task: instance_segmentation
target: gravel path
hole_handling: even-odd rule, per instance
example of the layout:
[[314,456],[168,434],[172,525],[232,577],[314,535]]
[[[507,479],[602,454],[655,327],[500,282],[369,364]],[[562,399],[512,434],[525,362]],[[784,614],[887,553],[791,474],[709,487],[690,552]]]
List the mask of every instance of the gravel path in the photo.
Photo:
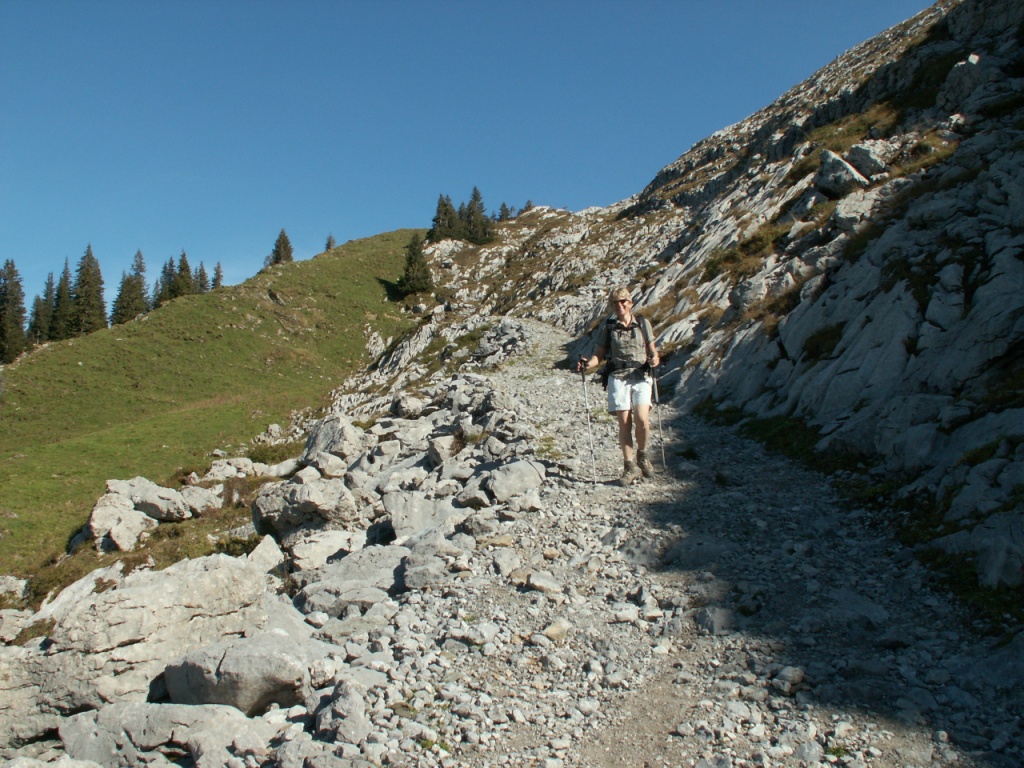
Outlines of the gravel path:
[[929,575],[869,512],[846,508],[824,477],[771,454],[728,430],[661,408],[666,464],[657,477],[623,489],[614,484],[621,462],[600,386],[589,385],[598,483],[593,482],[581,379],[555,364],[564,358],[568,336],[549,326],[528,322],[531,350],[487,377],[523,402],[543,459],[555,466],[541,493],[539,509],[511,514],[494,546],[481,548],[443,599],[459,628],[485,622],[501,628],[508,641],[486,644],[470,663],[454,663],[448,693],[454,714],[478,726],[462,727],[452,752],[436,751],[439,764],[475,766],[748,766],[833,764],[843,766],[1007,766],[1023,764],[1020,694],[999,688],[999,654],[986,659],[951,598],[931,589]]

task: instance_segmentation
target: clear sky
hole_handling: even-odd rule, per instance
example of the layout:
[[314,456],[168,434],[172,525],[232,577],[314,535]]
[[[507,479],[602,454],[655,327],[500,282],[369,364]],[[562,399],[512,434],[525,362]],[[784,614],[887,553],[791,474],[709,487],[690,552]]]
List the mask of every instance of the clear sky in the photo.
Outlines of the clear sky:
[[531,202],[576,210],[626,199],[700,139],[755,112],[852,46],[928,7],[926,0],[551,0],[362,0],[0,0],[0,262],[13,258],[24,283],[27,307],[68,258],[72,271],[90,243],[102,269],[109,304],[137,249],[143,251],[150,283],[165,262],[185,251],[192,266],[222,264],[226,283],[237,283],[258,272],[283,227],[299,260],[322,252],[329,233],[339,243],[404,227],[429,227],[440,193],[465,202],[477,185],[489,210]]

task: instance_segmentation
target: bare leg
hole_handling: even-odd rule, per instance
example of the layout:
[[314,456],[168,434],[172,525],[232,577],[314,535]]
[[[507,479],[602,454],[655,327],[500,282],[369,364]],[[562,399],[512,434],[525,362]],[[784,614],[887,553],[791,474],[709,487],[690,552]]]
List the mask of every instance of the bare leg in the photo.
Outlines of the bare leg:
[[630,410],[615,411],[618,426],[619,436],[619,442],[624,461],[629,462],[633,461],[632,415]]
[[[636,446],[638,450],[645,450],[647,446],[650,430],[650,406],[646,405],[638,405],[633,407],[633,421],[635,425],[636,437]],[[621,429],[620,431],[620,442],[621,440]]]

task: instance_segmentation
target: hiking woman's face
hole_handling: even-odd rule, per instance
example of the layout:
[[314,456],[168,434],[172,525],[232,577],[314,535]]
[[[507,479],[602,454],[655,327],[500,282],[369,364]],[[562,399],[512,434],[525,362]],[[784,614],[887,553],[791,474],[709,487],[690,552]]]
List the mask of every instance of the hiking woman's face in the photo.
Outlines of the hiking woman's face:
[[612,301],[614,313],[619,320],[623,320],[629,317],[632,303],[629,299],[621,299]]

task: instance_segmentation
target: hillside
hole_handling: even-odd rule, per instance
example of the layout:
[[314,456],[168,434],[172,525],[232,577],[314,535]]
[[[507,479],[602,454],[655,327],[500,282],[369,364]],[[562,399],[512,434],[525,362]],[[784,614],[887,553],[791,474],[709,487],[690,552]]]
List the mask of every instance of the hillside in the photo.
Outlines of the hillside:
[[178,299],[138,320],[66,342],[49,344],[3,370],[0,406],[0,557],[6,573],[29,575],[60,554],[66,542],[81,527],[107,479],[142,475],[168,481],[187,470],[206,471],[213,449],[240,450],[272,423],[288,424],[293,410],[321,408],[330,389],[368,362],[364,333],[371,331],[387,338],[411,325],[399,306],[387,302],[387,286],[400,276],[411,229],[345,244],[311,260],[270,268],[242,284],[208,294]]
[[[1024,185],[1024,5],[1010,0],[947,0],[855,48],[756,114],[697,143],[628,201],[576,213],[539,206],[498,227],[496,241],[483,247],[447,240],[426,249],[438,289],[411,308],[384,302],[407,236],[393,235],[382,263],[368,260],[363,299],[321,339],[351,269],[320,258],[251,280],[248,309],[232,312],[220,293],[206,299],[226,317],[218,329],[192,318],[187,334],[224,343],[215,366],[173,367],[172,377],[211,383],[234,362],[217,407],[199,399],[161,440],[191,440],[195,422],[218,423],[245,382],[230,439],[211,432],[195,456],[229,440],[240,455],[253,434],[288,458],[275,467],[225,458],[181,486],[175,464],[153,462],[156,486],[121,482],[92,490],[97,507],[74,560],[86,574],[39,606],[40,586],[0,617],[0,756],[87,768],[98,765],[400,766],[793,766],[999,768],[1020,765],[1024,670]],[[600,389],[568,371],[606,312],[609,288],[628,283],[661,348],[659,442],[666,455],[656,477],[623,489],[614,483],[619,458]],[[247,400],[278,375],[298,397],[295,418]],[[82,441],[118,440],[116,418],[82,413]],[[186,496],[215,500],[194,520],[160,514],[193,508]],[[231,507],[241,485],[243,506],[212,530],[204,521]],[[206,552],[186,553],[168,543],[195,538]],[[285,425],[277,436],[264,432],[272,414]],[[125,402],[151,406],[143,386]],[[53,371],[77,371],[73,356]]]

